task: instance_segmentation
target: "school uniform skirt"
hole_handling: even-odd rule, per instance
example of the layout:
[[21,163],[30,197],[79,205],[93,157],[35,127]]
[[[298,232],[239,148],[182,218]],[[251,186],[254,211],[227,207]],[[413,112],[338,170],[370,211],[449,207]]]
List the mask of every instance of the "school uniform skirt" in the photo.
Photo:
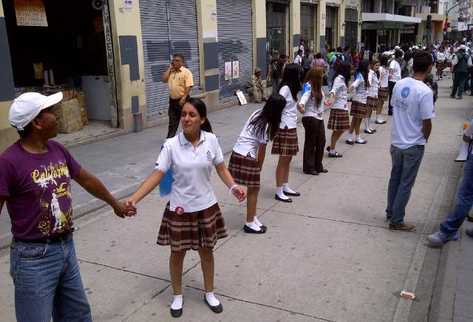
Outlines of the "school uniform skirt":
[[169,209],[169,202],[164,212],[156,244],[164,246],[170,245],[172,251],[186,251],[191,249],[196,250],[203,248],[213,249],[218,239],[227,237],[227,232],[222,214],[217,203],[204,210],[193,212],[186,212],[179,214]]
[[258,164],[257,160],[249,156],[244,156],[240,154],[233,151],[231,155],[228,167],[229,171],[233,177],[236,183],[247,186],[249,188],[260,188],[260,174],[261,170]]
[[367,116],[371,115],[372,111],[377,109],[378,103],[378,98],[370,97],[368,97],[367,100],[367,105],[366,103],[367,109]]
[[328,129],[333,130],[346,130],[350,128],[350,125],[349,114],[347,110],[337,109],[335,109],[331,108],[328,123],[327,125]]
[[387,100],[389,96],[389,90],[390,89],[382,87],[384,88],[379,88],[378,93],[378,99],[379,99],[383,101],[387,101]]
[[368,108],[367,110],[367,105],[357,101],[352,101],[351,107],[350,114],[352,117],[360,118],[364,118],[367,116]]
[[284,128],[286,129],[278,129],[274,138],[272,147],[271,154],[276,154],[284,156],[295,156],[299,150],[298,143],[297,130],[296,128],[290,129]]

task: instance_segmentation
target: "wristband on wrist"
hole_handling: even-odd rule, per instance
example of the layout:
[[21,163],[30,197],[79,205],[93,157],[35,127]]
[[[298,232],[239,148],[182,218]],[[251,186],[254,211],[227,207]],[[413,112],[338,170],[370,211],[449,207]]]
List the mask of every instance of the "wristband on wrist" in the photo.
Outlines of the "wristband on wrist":
[[232,194],[234,189],[238,187],[238,185],[237,184],[233,184],[229,189],[229,194]]

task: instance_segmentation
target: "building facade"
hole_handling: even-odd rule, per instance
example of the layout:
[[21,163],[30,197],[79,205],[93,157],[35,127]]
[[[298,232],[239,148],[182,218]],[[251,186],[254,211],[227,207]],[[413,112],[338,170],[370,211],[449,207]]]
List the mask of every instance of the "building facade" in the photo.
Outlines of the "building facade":
[[[162,73],[169,65],[172,54],[179,53],[185,57],[186,65],[193,72],[195,86],[190,94],[204,99],[210,110],[236,103],[235,91],[245,87],[256,67],[260,68],[266,79],[271,59],[285,53],[291,60],[302,42],[310,51],[323,53],[332,48],[348,46],[359,50],[361,43],[373,50],[382,46],[391,46],[402,41],[414,41],[423,17],[417,17],[416,1],[372,0],[154,0],[129,1],[115,0],[53,2],[38,0],[34,3],[43,3],[42,14],[36,16],[34,25],[21,25],[21,12],[28,12],[28,8],[17,8],[15,0],[1,0],[0,5],[0,89],[0,150],[17,138],[16,133],[8,124],[8,110],[12,100],[23,91],[32,89],[48,92],[64,87],[73,96],[78,92],[85,91],[88,117],[128,131],[135,131],[167,122],[168,88],[161,80]],[[33,49],[37,46],[39,52],[46,42],[54,50],[36,55]],[[64,18],[65,4],[70,12],[73,5],[77,14]],[[29,48],[21,47],[22,43],[28,44]],[[45,42],[36,42],[35,37]],[[55,50],[62,55],[54,55]]]

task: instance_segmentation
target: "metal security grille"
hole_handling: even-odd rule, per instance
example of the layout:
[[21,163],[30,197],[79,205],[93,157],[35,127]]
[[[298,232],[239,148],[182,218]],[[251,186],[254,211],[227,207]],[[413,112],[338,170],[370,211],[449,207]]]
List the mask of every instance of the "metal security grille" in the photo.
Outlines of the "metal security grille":
[[[252,7],[251,0],[217,0],[218,45],[219,74],[220,90],[220,98],[223,99],[232,96],[236,89],[244,89],[245,85],[251,78],[253,67],[253,52],[252,19]],[[239,67],[239,78],[226,79],[225,70],[225,63],[238,61]]]
[[140,5],[142,36],[144,50],[147,111],[147,122],[151,125],[163,116],[167,115],[169,93],[167,84],[161,81],[162,74],[168,67],[170,63],[170,58],[173,53],[181,53],[185,58],[187,67],[191,70],[194,78],[194,84],[193,93],[200,91],[199,54],[197,36],[197,21],[195,1],[185,0],[141,0]]
[[358,13],[356,9],[347,8],[345,11],[345,45],[350,47],[352,49],[357,49],[356,45],[357,43],[358,25]]

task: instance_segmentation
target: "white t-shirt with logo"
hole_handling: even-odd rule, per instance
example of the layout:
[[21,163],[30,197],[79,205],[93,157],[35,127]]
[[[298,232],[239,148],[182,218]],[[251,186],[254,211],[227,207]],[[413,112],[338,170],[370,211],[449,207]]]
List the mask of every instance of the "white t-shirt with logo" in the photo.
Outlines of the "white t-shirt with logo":
[[199,143],[195,147],[187,140],[182,132],[172,138],[167,139],[164,144],[155,165],[155,169],[165,173],[171,168],[173,172],[173,182],[170,197],[170,210],[175,211],[176,207],[182,207],[185,212],[194,212],[204,210],[215,204],[217,200],[211,185],[210,179],[212,168],[224,162],[223,154],[216,137],[213,133],[201,131]]
[[286,104],[283,110],[280,124],[280,128],[283,129],[287,127],[289,129],[297,128],[297,102],[293,98],[289,87],[286,85],[280,89],[279,94],[286,99]]
[[266,133],[267,126],[262,136],[258,136],[255,134],[252,126],[250,126],[251,121],[262,111],[262,109],[258,109],[251,115],[245,124],[233,148],[233,151],[241,155],[245,156],[249,156],[255,159],[257,158],[257,151],[260,144],[267,144],[269,140]]
[[410,77],[406,77],[395,84],[391,101],[393,108],[393,123],[391,131],[391,137],[392,145],[401,149],[406,149],[416,145],[426,145],[426,140],[422,131],[423,121],[435,117],[433,98],[433,91],[423,82]]
[[401,68],[399,62],[395,59],[394,59],[390,62],[389,67],[389,68],[392,72],[389,73],[389,81],[394,82],[401,80]]

